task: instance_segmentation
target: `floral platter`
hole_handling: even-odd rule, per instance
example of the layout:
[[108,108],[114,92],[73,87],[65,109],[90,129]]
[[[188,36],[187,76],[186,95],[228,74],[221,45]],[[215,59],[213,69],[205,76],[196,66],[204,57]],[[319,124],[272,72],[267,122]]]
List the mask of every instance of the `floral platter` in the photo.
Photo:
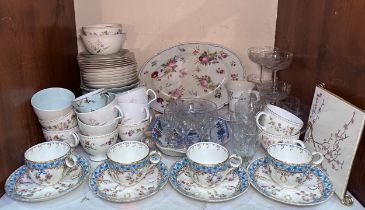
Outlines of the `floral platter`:
[[181,98],[202,98],[210,100],[216,103],[219,108],[228,103],[228,95],[224,84],[229,80],[243,80],[245,72],[243,67],[238,57],[231,51],[219,45],[208,43],[195,42],[193,43],[185,43],[173,46],[160,52],[145,63],[141,68],[139,72],[139,77],[141,81],[141,85],[153,89],[157,95],[157,100],[151,103],[151,107],[157,111],[162,112],[170,100]]
[[105,162],[101,164],[94,170],[90,176],[89,180],[89,184],[90,188],[95,194],[103,199],[114,202],[130,202],[144,199],[153,195],[157,193],[164,188],[167,183],[168,179],[168,170],[166,166],[161,160],[157,165],[152,168],[141,181],[134,185],[129,187],[124,186],[115,182],[112,178],[109,173],[109,165]]
[[7,180],[5,186],[5,191],[11,198],[22,201],[31,202],[44,201],[53,199],[64,195],[70,192],[75,189],[82,184],[84,180],[88,175],[90,170],[90,166],[88,161],[82,156],[76,155],[77,159],[77,165],[69,171],[67,173],[65,177],[61,181],[54,185],[50,186],[44,186],[34,183],[27,173],[28,169],[25,165],[22,166],[12,173]]
[[180,193],[190,198],[206,202],[221,202],[231,200],[236,198],[240,196],[246,192],[249,187],[249,183],[247,174],[246,170],[242,167],[238,167],[228,174],[225,178],[218,186],[211,188],[206,188],[196,184],[190,176],[188,165],[188,158],[183,158],[173,164],[170,170],[169,180],[173,188]]
[[251,162],[247,169],[250,183],[257,191],[267,197],[279,202],[291,205],[298,206],[308,206],[317,205],[322,203],[326,201],[332,196],[333,192],[333,186],[327,174],[318,167],[312,167],[310,172],[308,173],[307,178],[302,184],[293,188],[286,188],[281,186],[274,181],[272,179],[269,172],[269,167],[267,167],[267,159],[263,157]]

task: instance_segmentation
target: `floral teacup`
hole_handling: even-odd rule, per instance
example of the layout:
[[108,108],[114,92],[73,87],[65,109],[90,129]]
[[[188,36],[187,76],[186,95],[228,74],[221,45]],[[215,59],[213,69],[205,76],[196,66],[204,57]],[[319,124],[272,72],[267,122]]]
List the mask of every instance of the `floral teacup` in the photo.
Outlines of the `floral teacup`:
[[66,130],[58,131],[50,131],[43,129],[42,130],[44,137],[46,141],[62,141],[69,144],[70,146],[74,148],[75,147],[79,144],[79,138],[77,134],[79,130],[79,129],[76,125],[76,127]]
[[77,158],[73,155],[71,155],[71,148],[67,143],[55,141],[51,141],[38,144],[30,148],[26,151],[24,155],[25,159],[25,164],[28,169],[28,173],[30,178],[37,184],[46,186],[53,185],[60,181],[66,174],[69,169],[74,167],[77,162]]
[[256,123],[259,128],[270,133],[277,135],[286,135],[286,136],[298,134],[303,126],[303,121],[299,118],[293,114],[279,107],[272,105],[266,105],[264,110],[263,112],[259,112],[256,116]]
[[118,129],[115,129],[114,131],[108,134],[97,136],[87,136],[80,134],[79,133],[80,138],[80,142],[84,150],[90,155],[90,159],[93,161],[102,161],[106,159],[107,159],[106,152],[107,154],[108,149],[116,143],[118,139]]
[[97,90],[96,90],[81,96],[75,99],[72,103],[72,105],[77,111],[82,113],[91,112],[103,107],[108,103],[109,96],[105,89],[99,89]]
[[[267,158],[269,170],[272,179],[277,183],[285,187],[295,187],[301,184],[305,180],[307,176],[307,172],[314,166],[319,165],[323,160],[323,155],[318,152],[311,152],[305,148],[303,143],[299,146],[293,144],[281,143],[270,145],[267,149]],[[317,160],[312,160],[315,155],[319,156]]]
[[113,146],[108,150],[107,155],[108,159],[109,173],[115,182],[125,186],[131,186],[136,184],[142,180],[146,175],[156,164],[160,162],[161,158],[161,153],[154,151],[149,152],[149,147],[145,144],[141,142],[131,141],[125,141],[117,144]]
[[118,126],[118,130],[119,136],[123,141],[141,141],[144,136],[144,133],[149,124],[149,120],[146,120],[139,123],[130,125],[119,124]]
[[242,159],[235,154],[229,155],[228,150],[224,146],[211,142],[200,142],[190,146],[186,153],[188,160],[189,173],[194,182],[201,186],[210,188],[218,186],[225,178],[228,173],[242,164]]
[[58,131],[67,130],[73,128],[77,126],[76,114],[73,109],[69,112],[69,113],[59,118],[53,120],[47,121],[39,120],[39,122],[44,129],[50,131]]

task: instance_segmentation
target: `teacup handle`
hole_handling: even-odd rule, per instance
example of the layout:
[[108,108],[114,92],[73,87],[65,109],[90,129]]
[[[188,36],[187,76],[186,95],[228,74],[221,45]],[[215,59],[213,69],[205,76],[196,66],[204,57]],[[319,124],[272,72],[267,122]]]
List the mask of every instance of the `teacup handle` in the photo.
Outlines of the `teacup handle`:
[[63,135],[60,139],[64,141],[64,142],[69,144],[72,147],[76,147],[79,143],[79,137],[76,132],[75,132],[71,134],[72,138],[73,139],[67,138],[66,139]]
[[143,108],[145,109],[146,115],[146,119],[145,117],[142,121],[148,120],[150,117],[150,112],[148,107]]
[[316,166],[321,164],[324,158],[323,154],[319,152],[312,152],[312,157],[316,155],[320,156],[319,157],[318,160],[312,161],[312,164]]
[[161,160],[161,153],[157,151],[154,150],[150,152],[149,155],[149,159],[150,163],[155,164],[159,163]]
[[303,142],[304,141],[298,140],[293,140],[292,143],[293,144],[297,145],[303,148],[306,148]]
[[113,109],[116,109],[118,112],[119,113],[117,118],[114,119],[117,120],[118,120],[123,118],[124,116],[124,114],[120,106],[118,105],[114,105]]
[[229,164],[232,168],[236,168],[240,166],[242,163],[242,158],[239,156],[235,154],[233,154],[229,156]]
[[157,164],[161,161],[161,153],[157,151],[154,150],[150,152],[149,155],[149,162],[151,163],[148,167],[148,171],[152,170],[155,166]]
[[70,168],[72,168],[76,166],[77,162],[77,157],[75,155],[71,154],[67,157],[66,156],[65,162],[66,166]]
[[150,89],[148,89],[147,88],[146,93],[148,96],[150,91],[153,95],[153,99],[151,99],[148,103],[148,105],[152,102],[156,100],[157,99],[157,95],[154,90]]
[[263,114],[264,116],[267,115],[266,113],[261,111],[262,112],[259,112],[256,116],[256,124],[260,129],[265,130],[266,130],[266,128],[260,124],[259,120]]

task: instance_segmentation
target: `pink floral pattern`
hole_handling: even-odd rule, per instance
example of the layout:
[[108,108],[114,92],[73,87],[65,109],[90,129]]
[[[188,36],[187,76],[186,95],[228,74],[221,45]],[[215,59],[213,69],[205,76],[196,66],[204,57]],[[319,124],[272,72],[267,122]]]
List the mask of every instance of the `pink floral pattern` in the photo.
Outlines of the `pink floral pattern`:
[[208,90],[214,90],[220,85],[214,84],[214,83],[209,75],[204,75],[200,76],[196,75],[193,75],[193,78],[196,79],[198,83],[197,82],[198,87],[200,85],[204,90],[204,92],[208,92]]

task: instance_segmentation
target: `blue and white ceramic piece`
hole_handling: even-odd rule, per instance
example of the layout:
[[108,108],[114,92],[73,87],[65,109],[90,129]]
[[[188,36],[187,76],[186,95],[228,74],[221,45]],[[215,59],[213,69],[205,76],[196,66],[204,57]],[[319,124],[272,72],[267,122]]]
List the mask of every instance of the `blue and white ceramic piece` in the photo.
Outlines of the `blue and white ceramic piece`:
[[29,202],[42,201],[50,200],[64,195],[70,192],[82,184],[84,178],[88,176],[90,168],[89,162],[85,158],[76,155],[77,161],[77,165],[69,171],[63,179],[54,185],[48,186],[39,185],[34,182],[29,176],[27,172],[28,168],[24,165],[19,168],[10,175],[5,184],[5,190],[8,195],[12,198],[17,200]]
[[168,171],[166,165],[160,161],[153,170],[149,171],[146,175],[141,181],[134,185],[129,187],[124,186],[115,182],[109,173],[109,165],[105,163],[100,164],[92,173],[89,179],[89,185],[91,189],[95,194],[104,199],[115,202],[130,202],[144,199],[153,195],[159,192],[166,185],[168,178]]
[[253,161],[248,167],[248,171],[249,179],[251,184],[257,191],[271,199],[287,204],[298,206],[307,206],[316,205],[322,203],[326,201],[332,196],[333,192],[333,186],[327,174],[318,167],[312,167],[306,178],[301,185],[291,188],[283,187],[272,180],[269,170],[268,166],[268,162],[266,158],[262,157]]
[[169,180],[174,189],[185,196],[198,200],[206,202],[221,202],[231,200],[236,198],[240,196],[247,191],[249,186],[248,177],[245,169],[241,167],[235,169],[225,177],[223,181],[216,187],[210,188],[203,187],[194,182],[194,181],[190,176],[188,165],[189,160],[187,158],[183,158],[173,164],[170,170],[169,175],[170,175]]
[[[161,150],[161,152],[167,155],[174,156],[184,156],[186,152],[186,148],[184,148],[183,138],[176,133],[175,132],[175,136],[179,137],[177,139],[177,146],[173,147],[169,145],[165,135],[163,131],[164,128],[161,122],[159,117],[156,117],[154,121],[151,124],[151,130],[152,138],[155,142],[157,147]],[[215,128],[213,128],[212,137],[215,141],[215,143],[219,144],[224,145],[228,142],[229,138],[229,129],[227,123],[223,119],[218,119],[215,123]],[[188,138],[189,144],[197,143],[193,141],[197,139],[197,133],[189,133]]]

